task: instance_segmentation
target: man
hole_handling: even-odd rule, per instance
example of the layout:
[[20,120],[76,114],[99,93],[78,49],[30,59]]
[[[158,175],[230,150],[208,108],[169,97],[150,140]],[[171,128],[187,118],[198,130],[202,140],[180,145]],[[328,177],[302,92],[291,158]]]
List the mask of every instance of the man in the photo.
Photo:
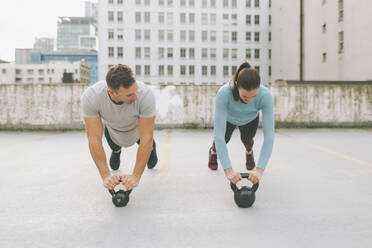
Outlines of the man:
[[[112,189],[122,181],[127,190],[132,189],[138,185],[146,164],[150,170],[155,166],[158,160],[156,152],[155,142],[153,141],[154,123],[156,110],[155,97],[152,91],[145,84],[136,81],[131,68],[125,65],[119,64],[114,66],[108,71],[105,81],[100,81],[86,89],[81,98],[83,114],[88,140],[90,152],[103,181],[104,186],[108,189]],[[131,146],[135,143],[139,144],[135,165],[132,174],[128,175],[112,175],[108,167],[105,153],[102,144],[102,138],[103,132],[108,143],[112,151],[109,164],[112,170],[117,170],[120,165],[121,148]]]

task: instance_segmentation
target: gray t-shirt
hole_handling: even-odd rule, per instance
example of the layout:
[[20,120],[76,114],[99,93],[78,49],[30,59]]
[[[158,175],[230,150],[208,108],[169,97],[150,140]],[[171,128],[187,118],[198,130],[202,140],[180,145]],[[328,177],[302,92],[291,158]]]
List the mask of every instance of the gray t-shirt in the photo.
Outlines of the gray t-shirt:
[[155,116],[156,110],[155,96],[151,89],[143,83],[137,81],[138,87],[137,96],[138,94],[138,99],[134,102],[130,104],[125,103],[118,105],[112,102],[107,91],[107,84],[105,80],[103,80],[87,88],[84,92],[81,98],[83,117],[86,118],[95,118],[100,117],[103,119],[104,123],[108,129],[111,139],[118,145],[124,147],[128,147],[134,144],[139,139],[138,130],[138,118],[146,118]]

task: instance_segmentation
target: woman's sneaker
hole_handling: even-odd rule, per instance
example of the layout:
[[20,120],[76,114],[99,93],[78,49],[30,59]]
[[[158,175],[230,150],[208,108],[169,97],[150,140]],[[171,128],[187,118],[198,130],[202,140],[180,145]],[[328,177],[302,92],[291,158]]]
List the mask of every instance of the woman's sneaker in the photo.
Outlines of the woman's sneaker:
[[210,148],[209,151],[209,156],[208,167],[212,170],[217,170],[218,166],[217,159],[217,154],[212,154],[212,148]]
[[255,168],[255,162],[254,160],[253,149],[252,152],[249,154],[246,153],[246,166],[247,170],[251,170]]

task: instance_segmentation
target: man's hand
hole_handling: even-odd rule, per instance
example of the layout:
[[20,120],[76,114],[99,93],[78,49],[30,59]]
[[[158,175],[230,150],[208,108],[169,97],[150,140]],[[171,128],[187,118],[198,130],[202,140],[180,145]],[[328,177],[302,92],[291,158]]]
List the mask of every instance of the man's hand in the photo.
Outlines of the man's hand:
[[240,173],[236,172],[233,172],[235,171],[231,168],[229,168],[224,171],[226,176],[228,180],[234,184],[235,184],[241,180],[242,178]]
[[116,175],[111,175],[106,177],[105,177],[103,181],[104,187],[110,190],[113,190],[117,184],[118,185],[120,182],[120,176]]
[[248,179],[250,181],[254,184],[258,183],[261,178],[263,174],[264,170],[260,168],[255,168],[254,171],[250,172]]
[[130,190],[133,189],[133,188],[138,186],[139,182],[139,178],[137,176],[133,175],[122,175],[121,178],[121,180],[126,189],[126,190]]

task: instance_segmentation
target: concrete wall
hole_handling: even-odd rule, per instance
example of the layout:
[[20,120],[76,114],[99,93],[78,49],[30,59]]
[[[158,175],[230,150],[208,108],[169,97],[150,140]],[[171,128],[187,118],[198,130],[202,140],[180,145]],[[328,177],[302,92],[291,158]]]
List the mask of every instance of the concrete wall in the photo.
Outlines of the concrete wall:
[[[309,85],[289,84],[282,86],[272,86],[271,90],[274,96],[275,106],[275,117],[277,127],[372,127],[372,84],[319,84]],[[82,84],[65,85],[61,84],[0,84],[0,129],[78,129],[83,128],[83,124],[80,109],[80,96],[88,85]],[[158,111],[156,121],[157,127],[188,127],[201,128],[213,126],[214,101],[219,85],[157,85],[152,87],[156,95]]]

